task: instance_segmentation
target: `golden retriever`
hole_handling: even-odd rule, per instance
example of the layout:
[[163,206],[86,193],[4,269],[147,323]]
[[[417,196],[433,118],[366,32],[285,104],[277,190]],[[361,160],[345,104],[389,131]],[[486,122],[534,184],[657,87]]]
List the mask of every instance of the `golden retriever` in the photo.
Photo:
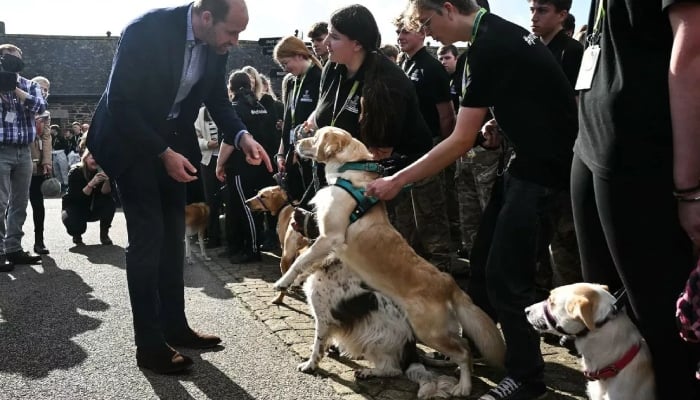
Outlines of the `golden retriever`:
[[616,298],[609,293],[606,286],[587,283],[577,283],[552,289],[548,300],[528,306],[525,311],[529,322],[538,331],[575,337],[575,344],[582,357],[582,366],[588,379],[587,390],[591,400],[655,400],[655,383],[649,349],[639,332],[623,310],[618,310],[615,304]]
[[204,242],[204,234],[208,226],[210,213],[209,205],[200,202],[186,205],[185,210],[185,225],[186,229],[185,240],[185,253],[187,262],[191,264],[193,262],[191,252],[191,247],[189,239],[191,235],[197,234],[202,258],[206,260],[211,260],[211,258],[206,254]]
[[284,276],[274,284],[277,290],[284,290],[292,284],[297,276],[332,253],[371,287],[385,294],[404,309],[417,338],[427,345],[449,356],[460,368],[460,382],[452,389],[452,396],[468,396],[471,391],[471,357],[468,346],[459,334],[459,326],[476,345],[488,363],[495,366],[503,366],[505,354],[505,343],[493,320],[471,301],[470,297],[459,288],[454,279],[419,256],[389,222],[384,203],[378,203],[351,225],[350,216],[356,206],[356,201],[343,189],[333,185],[340,176],[350,181],[355,187],[364,189],[368,183],[377,177],[377,173],[355,170],[339,172],[339,168],[345,163],[372,159],[372,155],[364,145],[342,129],[329,127],[317,130],[313,137],[298,141],[296,147],[297,154],[325,164],[326,178],[329,185],[318,192],[312,201],[316,208],[320,236],[308,250],[298,257]]
[[[265,187],[257,192],[256,196],[246,200],[246,204],[252,212],[270,212],[270,215],[278,215],[278,221],[276,229],[278,237],[282,250],[280,261],[280,269],[282,274],[285,274],[293,262],[297,257],[300,251],[308,246],[308,239],[292,228],[292,217],[294,210],[294,206],[289,200],[286,192],[279,185]],[[271,302],[275,304],[282,304],[285,294],[284,290]]]

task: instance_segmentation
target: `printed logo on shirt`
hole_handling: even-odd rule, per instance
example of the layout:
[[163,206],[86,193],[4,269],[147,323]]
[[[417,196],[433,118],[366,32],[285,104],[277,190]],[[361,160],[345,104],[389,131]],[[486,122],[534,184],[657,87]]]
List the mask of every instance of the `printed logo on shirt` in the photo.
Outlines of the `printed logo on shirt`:
[[417,69],[411,73],[409,77],[411,81],[419,82],[420,81],[422,76],[423,76],[423,69]]
[[267,110],[263,109],[252,109],[251,111],[251,115],[261,115],[268,114]]
[[305,91],[299,101],[302,102],[313,102],[313,97],[312,99],[310,92],[309,94],[309,90],[305,90]]
[[353,98],[348,101],[346,107],[345,105],[345,109],[355,114],[359,114],[359,110],[360,96],[358,95],[354,95]]
[[530,46],[535,45],[535,44],[538,39],[538,37],[533,33],[531,33],[527,36],[523,36],[524,41]]

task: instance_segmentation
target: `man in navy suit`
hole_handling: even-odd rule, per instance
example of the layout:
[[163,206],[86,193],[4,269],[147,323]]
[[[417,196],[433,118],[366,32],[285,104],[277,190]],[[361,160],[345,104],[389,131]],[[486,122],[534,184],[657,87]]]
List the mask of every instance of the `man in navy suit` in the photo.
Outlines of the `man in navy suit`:
[[188,324],[184,309],[183,255],[185,183],[195,180],[201,155],[193,125],[203,102],[223,136],[222,151],[242,150],[251,164],[265,163],[271,172],[270,161],[263,148],[252,138],[230,104],[225,85],[227,51],[237,43],[240,32],[246,28],[249,18],[244,0],[197,0],[190,5],[150,11],[130,23],[123,32],[115,55],[108,84],[95,112],[88,134],[87,146],[107,175],[115,181],[126,219],[129,243],[126,252],[127,278],[134,323],[137,365],[159,373],[179,372],[191,366],[193,360],[170,347],[204,348],[217,346],[221,340],[216,336],[195,332]]

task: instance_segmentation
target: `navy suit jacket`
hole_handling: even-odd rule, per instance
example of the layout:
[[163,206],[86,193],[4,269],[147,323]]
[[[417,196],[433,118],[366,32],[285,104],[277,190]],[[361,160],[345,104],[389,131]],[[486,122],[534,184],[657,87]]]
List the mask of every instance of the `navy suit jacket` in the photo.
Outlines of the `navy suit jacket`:
[[178,118],[174,121],[177,134],[172,134],[171,124],[166,122],[178,90],[183,68],[186,42],[188,6],[153,10],[130,23],[122,34],[114,58],[108,83],[95,111],[87,137],[87,146],[98,163],[110,177],[117,178],[138,159],[156,157],[169,147],[187,157],[198,168],[201,157],[194,125],[201,103],[205,104],[221,133],[226,137],[233,137],[237,132],[246,129],[229,101],[226,84],[226,71],[227,55],[218,55],[212,47],[207,45],[205,52],[206,61],[202,77],[181,104]]

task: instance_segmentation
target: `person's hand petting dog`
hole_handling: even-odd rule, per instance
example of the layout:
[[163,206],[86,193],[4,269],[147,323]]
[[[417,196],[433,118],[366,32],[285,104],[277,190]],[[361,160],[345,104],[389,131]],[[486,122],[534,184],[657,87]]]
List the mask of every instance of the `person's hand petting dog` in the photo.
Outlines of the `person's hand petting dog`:
[[375,197],[381,200],[390,200],[397,196],[405,184],[400,182],[400,178],[395,175],[387,177],[379,178],[369,183],[366,189],[366,195],[369,196]]

